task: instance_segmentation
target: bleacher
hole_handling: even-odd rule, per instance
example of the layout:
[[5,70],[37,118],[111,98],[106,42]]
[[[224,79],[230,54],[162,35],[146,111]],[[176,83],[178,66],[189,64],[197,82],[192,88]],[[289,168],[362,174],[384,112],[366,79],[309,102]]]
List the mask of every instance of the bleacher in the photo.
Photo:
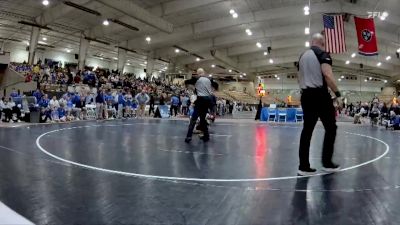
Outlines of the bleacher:
[[251,95],[247,93],[236,91],[224,91],[226,94],[237,101],[248,104],[258,104],[259,99],[258,99],[254,96]]

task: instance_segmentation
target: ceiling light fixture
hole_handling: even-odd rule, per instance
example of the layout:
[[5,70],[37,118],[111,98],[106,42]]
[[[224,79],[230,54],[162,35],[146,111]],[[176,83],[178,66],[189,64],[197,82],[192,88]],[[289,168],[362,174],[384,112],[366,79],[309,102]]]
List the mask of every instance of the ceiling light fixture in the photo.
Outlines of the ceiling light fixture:
[[243,76],[247,76],[247,74],[245,73],[243,73]]
[[387,83],[387,80],[384,80],[384,83]]
[[151,38],[152,37],[148,36],[144,39],[149,43],[151,42]]
[[264,56],[268,55],[268,52],[266,51],[262,54],[264,54]]
[[388,16],[389,15],[388,12],[384,11],[381,15],[380,18],[382,21],[386,19]]
[[305,47],[309,47],[310,45],[309,41],[306,41],[305,43]]
[[400,48],[398,48],[397,51],[397,53],[400,53]]
[[43,5],[48,6],[49,5],[49,1],[47,0],[43,0],[42,3]]
[[342,79],[340,78],[338,79],[339,83]]
[[227,71],[230,73],[233,71],[230,69]]
[[108,26],[109,25],[109,21],[108,20],[104,20],[103,23],[104,26]]
[[386,62],[387,61],[391,60],[391,56],[387,56],[386,58]]
[[116,57],[112,58],[115,60],[118,60],[118,58]]
[[262,47],[262,44],[259,42],[257,42],[256,45],[259,49],[260,48]]
[[230,9],[229,13],[232,15],[232,14],[236,13],[234,9]]
[[274,60],[273,59],[269,59],[269,63],[272,64],[274,63]]
[[356,53],[352,53],[351,57],[354,58],[356,57]]
[[310,13],[310,8],[307,4],[304,8],[304,13],[305,15],[309,15]]
[[213,64],[210,66],[213,68],[215,68],[215,65]]
[[236,19],[237,17],[238,19],[238,15],[239,14],[236,13],[232,14],[232,17]]
[[310,28],[309,27],[305,27],[305,33],[306,35],[310,34]]
[[344,63],[348,65],[349,63],[350,65],[350,61],[348,60]]
[[43,41],[47,41],[47,38],[45,37],[42,38]]
[[242,74],[241,76],[240,74],[240,78],[243,78]]
[[252,31],[250,29],[246,29],[246,32],[248,36],[251,36],[252,35]]
[[197,62],[201,60],[200,59],[198,56],[196,59]]
[[66,49],[66,50],[69,54],[71,51],[70,49]]
[[212,77],[214,75],[210,74],[209,73],[209,77]]
[[364,82],[367,82],[367,79],[365,79]]
[[380,63],[379,61],[377,64],[378,67],[382,65],[381,61]]
[[277,77],[277,80],[280,80],[280,77]]
[[341,79],[344,79],[344,76],[342,74]]
[[175,51],[175,53],[179,53],[180,51],[180,50],[176,48]]

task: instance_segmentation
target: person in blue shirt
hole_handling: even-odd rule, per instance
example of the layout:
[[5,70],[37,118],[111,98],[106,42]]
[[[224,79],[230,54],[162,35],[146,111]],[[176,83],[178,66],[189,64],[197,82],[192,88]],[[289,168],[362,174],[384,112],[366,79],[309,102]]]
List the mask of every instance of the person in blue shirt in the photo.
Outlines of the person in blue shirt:
[[62,103],[58,109],[57,108],[59,120],[62,122],[66,122],[67,118],[67,113],[65,109],[63,104]]
[[175,118],[177,116],[179,104],[180,102],[179,98],[175,95],[174,94],[171,98],[170,114],[171,117],[173,114],[174,111]]
[[40,89],[36,89],[33,93],[32,95],[36,98],[36,102],[37,102],[39,103],[43,96],[43,94],[41,90]]
[[126,105],[125,93],[120,90],[118,94],[118,118],[120,118],[124,117],[124,108]]
[[44,122],[43,123],[47,122],[48,119],[51,120],[51,109],[49,107],[49,103],[50,101],[47,94],[45,94],[41,99],[38,104],[41,110],[40,117],[40,122]]
[[10,97],[15,98],[19,96],[19,95],[15,88],[13,88],[10,94]]

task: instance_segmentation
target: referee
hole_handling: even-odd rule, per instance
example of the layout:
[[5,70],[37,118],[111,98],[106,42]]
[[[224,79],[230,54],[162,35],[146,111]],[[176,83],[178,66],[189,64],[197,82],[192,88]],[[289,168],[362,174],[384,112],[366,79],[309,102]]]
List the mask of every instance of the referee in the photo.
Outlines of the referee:
[[322,49],[325,49],[324,37],[321,33],[317,33],[312,36],[311,48],[304,52],[300,57],[298,66],[299,72],[299,84],[302,91],[301,100],[301,104],[304,115],[304,123],[300,141],[299,154],[300,162],[298,174],[302,176],[312,175],[316,173],[316,169],[310,167],[309,156],[310,143],[314,129],[319,117],[325,129],[325,135],[323,144],[322,161],[323,170],[327,172],[335,172],[340,170],[340,167],[332,162],[337,126],[336,127],[335,109],[328,87],[335,93],[337,99],[341,95],[338,90],[332,70],[332,60],[329,54]]

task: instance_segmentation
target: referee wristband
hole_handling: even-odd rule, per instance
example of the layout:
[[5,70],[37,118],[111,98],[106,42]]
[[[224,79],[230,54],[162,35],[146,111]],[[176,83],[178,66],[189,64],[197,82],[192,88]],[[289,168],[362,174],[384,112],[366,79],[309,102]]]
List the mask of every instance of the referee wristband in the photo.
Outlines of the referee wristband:
[[336,91],[335,94],[337,98],[341,97],[341,95],[339,91]]

